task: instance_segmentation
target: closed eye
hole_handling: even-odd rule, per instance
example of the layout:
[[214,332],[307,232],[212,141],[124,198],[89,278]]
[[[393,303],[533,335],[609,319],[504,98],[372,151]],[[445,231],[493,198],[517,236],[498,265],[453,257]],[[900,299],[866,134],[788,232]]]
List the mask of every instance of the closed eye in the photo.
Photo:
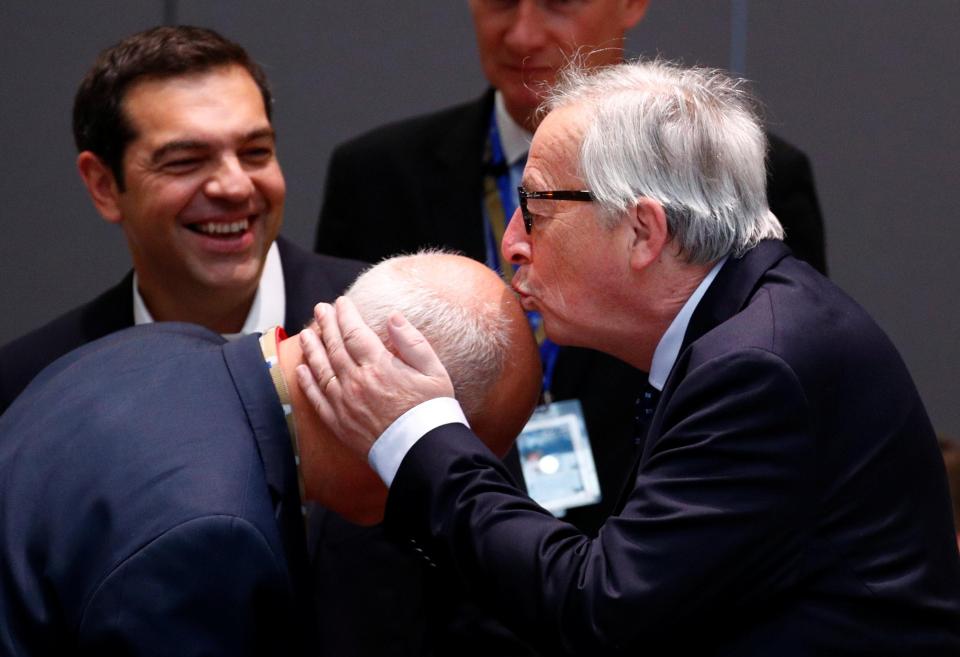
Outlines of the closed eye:
[[274,155],[274,151],[272,147],[261,146],[263,147],[249,147],[242,150],[241,155],[244,161],[255,163],[261,163],[270,160]]
[[195,170],[203,164],[204,158],[197,156],[193,157],[180,157],[164,161],[160,166],[165,171],[173,173],[183,173]]

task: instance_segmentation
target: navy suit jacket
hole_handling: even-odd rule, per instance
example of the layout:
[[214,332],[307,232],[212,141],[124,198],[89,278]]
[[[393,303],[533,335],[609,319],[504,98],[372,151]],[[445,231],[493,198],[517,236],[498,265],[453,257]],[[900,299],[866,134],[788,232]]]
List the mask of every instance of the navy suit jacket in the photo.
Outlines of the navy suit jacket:
[[185,324],[161,323],[124,330],[72,352],[41,373],[0,420],[0,655],[253,655],[312,654],[314,642],[303,522],[291,444],[283,414],[255,335],[229,343],[208,330]]
[[[91,301],[61,316],[0,348],[0,415],[16,397],[41,370],[62,355],[84,344],[133,325],[132,271],[118,284]],[[364,267],[362,263],[326,256],[317,256],[301,249],[279,236],[277,242],[281,258],[286,296],[286,315],[283,326],[291,333],[298,331],[312,319],[312,307],[319,301],[331,301],[350,284]]]
[[413,539],[446,569],[463,577],[476,596],[496,608],[513,629],[543,649],[570,654],[825,655],[960,655],[960,570],[942,462],[930,422],[904,364],[885,335],[857,304],[776,241],[768,241],[724,266],[695,311],[636,463],[633,485],[623,507],[592,539],[543,511],[513,488],[504,468],[463,425],[447,425],[428,433],[406,456],[390,489],[386,525]]
[[[493,105],[492,89],[477,100],[442,111],[387,125],[338,146],[331,158],[315,245],[315,251],[374,263],[387,256],[428,246],[454,249],[482,262],[486,259],[482,214],[484,146]],[[612,357],[589,349],[563,348],[556,362],[551,391],[554,400],[577,399],[581,401],[603,495],[601,503],[569,510],[565,517],[583,530],[593,534],[611,512],[618,492],[625,482],[631,460],[636,396],[646,381],[646,375]],[[767,190],[770,207],[785,227],[787,246],[821,272],[826,272],[823,224],[809,160],[801,151],[771,133],[769,140]],[[514,451],[507,460],[513,473],[520,478],[519,462]],[[376,180],[378,194],[367,192],[370,180]],[[390,199],[386,211],[383,199]]]
[[[374,262],[386,256],[427,246],[455,249],[475,259],[485,261],[482,208],[483,188],[483,154],[493,101],[492,89],[473,102],[381,127],[337,147],[331,158],[315,246],[315,251]],[[317,588],[319,594],[329,596],[345,614],[351,608],[361,615],[379,600],[381,617],[403,619],[380,627],[380,631],[344,632],[343,636],[360,636],[349,644],[330,647],[343,655],[380,655],[386,646],[406,646],[404,654],[419,655],[432,650],[439,654],[528,655],[529,650],[475,611],[450,601],[463,596],[407,555],[395,554],[373,530],[350,528],[332,516],[323,535],[338,534],[321,549],[316,579],[338,585]],[[556,400],[581,400],[603,497],[600,503],[568,510],[565,518],[587,533],[595,533],[614,508],[618,493],[628,478],[634,450],[633,435],[636,397],[647,375],[610,356],[588,349],[562,348],[556,363],[550,392]],[[782,220],[793,251],[824,272],[826,268],[823,225],[809,161],[801,151],[770,134],[768,196],[772,211]],[[522,480],[516,450],[505,459],[515,478]],[[336,630],[349,623],[338,616],[321,620]],[[368,193],[370,180],[376,181],[378,194]],[[324,641],[339,635],[333,631],[324,633]]]

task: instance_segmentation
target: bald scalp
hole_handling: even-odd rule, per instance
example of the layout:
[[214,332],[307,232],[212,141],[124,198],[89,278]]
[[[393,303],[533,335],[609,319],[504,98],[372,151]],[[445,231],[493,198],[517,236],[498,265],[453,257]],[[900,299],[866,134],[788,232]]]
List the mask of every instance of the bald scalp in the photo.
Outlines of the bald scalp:
[[364,320],[385,344],[390,347],[386,326],[389,315],[398,311],[425,336],[448,372],[454,387],[456,397],[475,431],[498,455],[503,455],[523,427],[539,396],[540,366],[536,345],[525,316],[514,294],[491,269],[469,258],[441,251],[429,250],[412,255],[390,258],[363,273],[345,294],[354,302]]

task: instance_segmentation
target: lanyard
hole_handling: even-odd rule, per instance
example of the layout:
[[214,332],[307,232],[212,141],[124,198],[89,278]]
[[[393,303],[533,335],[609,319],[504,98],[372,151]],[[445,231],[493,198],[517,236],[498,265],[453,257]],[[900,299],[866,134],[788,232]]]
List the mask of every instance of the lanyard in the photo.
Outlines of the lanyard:
[[[485,220],[486,264],[495,271],[509,284],[516,268],[509,262],[501,258],[500,247],[509,218],[516,212],[518,201],[515,188],[511,181],[510,166],[506,161],[496,123],[496,114],[492,111],[484,155],[484,198]],[[545,337],[541,314],[528,311],[527,316],[538,343],[543,371],[543,396],[546,404],[553,400],[550,391],[555,367],[560,347]]]
[[514,269],[509,262],[503,261],[500,254],[500,247],[507,223],[516,210],[518,203],[516,191],[511,183],[510,167],[505,159],[496,123],[495,112],[491,116],[484,156],[484,190],[486,263],[490,268],[499,273],[508,285],[513,275]]

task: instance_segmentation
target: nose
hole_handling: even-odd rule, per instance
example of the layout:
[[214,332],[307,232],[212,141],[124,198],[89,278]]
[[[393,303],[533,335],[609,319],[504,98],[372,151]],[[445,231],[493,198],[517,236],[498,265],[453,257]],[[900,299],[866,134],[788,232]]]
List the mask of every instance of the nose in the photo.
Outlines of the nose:
[[513,21],[504,37],[504,43],[509,49],[519,53],[525,54],[543,47],[545,43],[545,33],[544,26],[546,18],[540,6],[539,0],[521,0],[517,3]]
[[524,265],[530,263],[532,254],[529,238],[524,227],[520,209],[518,208],[512,216],[503,236],[501,244],[501,254],[504,259],[515,265]]
[[208,196],[235,202],[241,202],[247,200],[254,191],[254,185],[249,175],[236,157],[231,155],[223,158],[216,170],[208,180],[205,186],[205,191]]

